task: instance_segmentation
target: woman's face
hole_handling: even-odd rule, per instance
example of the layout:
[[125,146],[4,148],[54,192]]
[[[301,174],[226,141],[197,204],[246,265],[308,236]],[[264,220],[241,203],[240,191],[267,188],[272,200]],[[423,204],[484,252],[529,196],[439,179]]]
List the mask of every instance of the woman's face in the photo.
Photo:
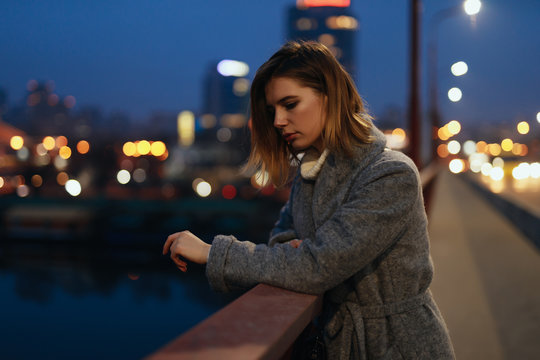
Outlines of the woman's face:
[[293,149],[299,151],[304,150],[312,146],[323,152],[321,135],[324,125],[325,112],[323,106],[325,103],[325,97],[309,87],[302,86],[299,82],[291,78],[283,77],[275,77],[270,80],[265,89],[267,108],[274,120],[273,125],[279,130],[285,141],[291,145]]

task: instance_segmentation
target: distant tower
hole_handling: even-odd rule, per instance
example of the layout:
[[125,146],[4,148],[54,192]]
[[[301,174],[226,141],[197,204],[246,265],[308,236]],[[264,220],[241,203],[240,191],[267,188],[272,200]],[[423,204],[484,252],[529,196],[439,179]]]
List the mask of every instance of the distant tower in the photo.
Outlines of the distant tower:
[[249,94],[250,82],[246,77],[249,72],[249,66],[244,62],[233,60],[223,60],[218,63],[212,64],[206,75],[204,86],[204,103],[200,120],[201,127],[208,130],[215,130],[218,140],[222,142],[228,142],[237,138],[245,135],[245,127],[248,118]]
[[288,24],[288,32],[287,36],[289,40],[313,40],[318,41],[326,45],[351,75],[356,79],[355,52],[355,39],[359,24],[358,20],[349,12],[350,0],[297,0],[297,4],[289,9]]

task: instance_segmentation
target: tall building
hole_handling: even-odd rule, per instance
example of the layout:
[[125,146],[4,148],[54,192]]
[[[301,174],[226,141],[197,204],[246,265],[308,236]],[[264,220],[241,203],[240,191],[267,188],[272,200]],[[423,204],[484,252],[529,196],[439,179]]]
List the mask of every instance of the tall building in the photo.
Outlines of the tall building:
[[349,10],[350,0],[297,0],[297,4],[289,9],[288,18],[288,31],[287,38],[290,40],[313,40],[318,41],[326,45],[351,75],[355,78],[357,77],[355,59],[355,39],[359,26],[359,22]]

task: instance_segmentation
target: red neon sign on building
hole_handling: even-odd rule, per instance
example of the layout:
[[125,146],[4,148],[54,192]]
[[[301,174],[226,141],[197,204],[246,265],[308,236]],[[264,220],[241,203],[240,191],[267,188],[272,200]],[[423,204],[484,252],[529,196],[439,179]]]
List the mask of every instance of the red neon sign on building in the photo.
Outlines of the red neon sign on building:
[[297,6],[300,7],[320,7],[324,6],[339,7],[349,7],[350,5],[350,0],[297,0]]

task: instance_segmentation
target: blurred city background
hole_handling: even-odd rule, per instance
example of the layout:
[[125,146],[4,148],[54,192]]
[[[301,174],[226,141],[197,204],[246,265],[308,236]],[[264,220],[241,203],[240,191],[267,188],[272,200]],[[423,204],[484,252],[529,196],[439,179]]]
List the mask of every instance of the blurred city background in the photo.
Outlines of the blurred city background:
[[[540,234],[540,72],[537,61],[540,56],[540,2],[533,0],[437,1],[375,0],[173,1],[67,1],[39,2],[26,0],[1,3],[0,42],[0,243],[0,357],[8,359],[44,358],[142,358],[239,296],[214,294],[206,283],[204,268],[192,264],[187,274],[180,273],[160,250],[168,234],[188,229],[209,243],[215,234],[233,234],[241,240],[264,242],[289,191],[265,185],[265,174],[243,175],[240,170],[249,152],[249,88],[256,69],[288,39],[313,39],[326,44],[352,75],[377,125],[386,133],[389,146],[412,156],[421,170],[436,167],[438,189],[429,196],[431,229],[435,264],[455,263],[448,244],[438,243],[435,235],[457,237],[467,227],[447,214],[456,206],[472,209],[471,196],[480,197],[500,216],[495,222],[507,222],[532,265],[525,273],[538,281]],[[539,337],[539,306],[523,309],[532,325],[523,331],[530,337]],[[500,233],[483,210],[461,218],[487,225],[481,231]],[[502,354],[522,343],[500,344]],[[537,288],[539,283],[523,282],[518,289]],[[534,290],[526,296],[531,302],[539,296]],[[445,288],[436,282],[433,286],[444,294]],[[412,6],[418,6],[416,17],[410,15]],[[498,259],[508,252],[503,244]],[[439,222],[436,213],[449,217]],[[540,354],[535,346],[527,354]]]

